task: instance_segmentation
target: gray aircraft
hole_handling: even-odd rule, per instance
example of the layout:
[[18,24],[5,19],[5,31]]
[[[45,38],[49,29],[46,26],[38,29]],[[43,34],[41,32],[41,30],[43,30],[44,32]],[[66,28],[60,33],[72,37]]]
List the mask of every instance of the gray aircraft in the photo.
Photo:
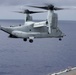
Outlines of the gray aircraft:
[[30,14],[37,13],[42,13],[39,11],[40,12],[34,11],[29,11],[28,9],[22,12],[23,11],[17,12],[20,13],[26,14],[26,19],[24,25],[11,27],[6,27],[0,26],[0,30],[4,31],[4,32],[8,33],[10,38],[21,38],[25,41],[27,41],[28,38],[29,40],[29,42],[32,43],[35,38],[59,38],[60,42],[64,36],[65,36],[59,28],[58,25],[58,17],[57,13],[53,12],[58,10],[62,10],[65,8],[59,8],[54,6],[54,5],[51,4],[49,5],[39,7],[41,6],[37,7],[39,6],[30,6],[32,7],[39,8],[47,10],[48,13],[46,21],[36,22],[33,21],[32,16],[30,16]]

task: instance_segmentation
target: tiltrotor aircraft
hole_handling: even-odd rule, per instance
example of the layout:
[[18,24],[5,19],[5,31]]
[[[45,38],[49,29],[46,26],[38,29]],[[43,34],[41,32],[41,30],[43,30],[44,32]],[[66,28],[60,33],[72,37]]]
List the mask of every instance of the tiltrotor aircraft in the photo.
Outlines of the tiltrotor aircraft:
[[21,38],[25,41],[27,41],[28,38],[29,40],[29,42],[32,43],[35,38],[57,38],[61,41],[64,36],[65,36],[62,32],[58,27],[58,17],[57,13],[53,12],[59,10],[63,10],[66,8],[61,8],[53,6],[55,5],[50,4],[51,5],[41,6],[29,6],[32,7],[39,8],[47,10],[48,13],[46,21],[38,22],[34,22],[32,18],[33,17],[29,15],[35,13],[42,13],[39,11],[40,12],[34,11],[29,11],[28,9],[23,12],[21,11],[17,13],[21,13],[26,14],[26,19],[24,25],[11,27],[6,27],[0,26],[0,30],[4,31],[4,32],[8,33],[10,38]]

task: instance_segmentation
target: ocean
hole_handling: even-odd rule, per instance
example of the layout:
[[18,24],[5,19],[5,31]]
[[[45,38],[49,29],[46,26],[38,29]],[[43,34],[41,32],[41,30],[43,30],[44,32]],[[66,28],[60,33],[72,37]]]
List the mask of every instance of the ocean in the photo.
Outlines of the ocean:
[[[34,42],[32,44],[27,41],[28,42],[24,42],[22,39],[18,39],[8,38],[9,35],[6,33],[2,31],[0,31],[0,75],[48,75],[49,73],[60,72],[58,71],[63,70],[69,67],[75,67],[76,65],[76,21],[59,21],[58,25],[59,27],[66,35],[62,40],[63,41],[60,41],[56,38],[52,38],[38,39],[34,39]],[[15,25],[24,24],[24,21],[22,20],[0,20],[0,25],[5,26]]]

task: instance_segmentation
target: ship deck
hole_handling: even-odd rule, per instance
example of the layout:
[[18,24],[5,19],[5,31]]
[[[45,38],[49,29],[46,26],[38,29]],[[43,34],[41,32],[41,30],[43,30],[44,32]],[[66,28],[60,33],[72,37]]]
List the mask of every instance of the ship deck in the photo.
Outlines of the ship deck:
[[47,74],[50,75],[76,75],[76,67],[72,68],[70,68],[63,71],[57,72],[59,73]]

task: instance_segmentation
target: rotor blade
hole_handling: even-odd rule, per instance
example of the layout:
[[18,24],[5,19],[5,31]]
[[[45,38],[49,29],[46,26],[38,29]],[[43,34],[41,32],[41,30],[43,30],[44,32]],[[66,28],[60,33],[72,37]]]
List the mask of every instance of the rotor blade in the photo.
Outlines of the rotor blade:
[[41,6],[28,6],[30,7],[39,8],[47,10],[47,7],[46,6],[42,7],[44,6],[39,7]]
[[74,9],[72,10],[76,9],[76,7],[56,7],[52,4],[47,4],[44,6],[28,6],[31,7],[38,8],[48,10],[53,10],[51,11],[56,10],[54,11],[61,10],[69,10]]
[[25,12],[18,11],[14,11],[13,12],[19,13],[23,13]]
[[39,13],[43,13],[43,11],[30,11],[29,14]]
[[72,10],[76,9],[76,7],[74,6],[69,6],[71,7],[63,6],[65,7],[60,7],[60,9],[65,10],[69,10],[74,9]]
[[42,13],[46,11],[32,11],[28,10],[24,10],[22,11],[14,11],[14,12],[26,14],[31,14],[38,13]]

